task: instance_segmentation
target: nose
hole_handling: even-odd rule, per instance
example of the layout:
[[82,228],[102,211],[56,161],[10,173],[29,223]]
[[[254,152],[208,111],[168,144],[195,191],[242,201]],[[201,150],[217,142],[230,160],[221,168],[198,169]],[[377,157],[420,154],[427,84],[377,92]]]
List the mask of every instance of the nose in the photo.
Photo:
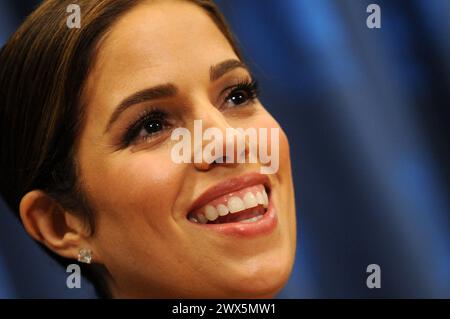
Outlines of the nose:
[[193,159],[194,167],[198,170],[203,171],[207,171],[217,166],[236,166],[240,163],[244,163],[249,153],[249,144],[243,133],[239,130],[231,126],[222,113],[218,110],[214,109],[203,115],[200,120],[194,121],[194,138]]

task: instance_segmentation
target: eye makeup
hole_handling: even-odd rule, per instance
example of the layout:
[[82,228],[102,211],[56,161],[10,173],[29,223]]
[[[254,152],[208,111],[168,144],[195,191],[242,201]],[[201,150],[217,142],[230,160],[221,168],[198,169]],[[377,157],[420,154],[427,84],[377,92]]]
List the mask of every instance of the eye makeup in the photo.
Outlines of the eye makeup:
[[221,95],[225,95],[221,108],[225,108],[243,106],[253,102],[258,98],[259,94],[259,89],[258,82],[255,80],[248,79],[242,79],[237,82],[237,84],[230,86],[226,88],[222,91]]
[[[134,121],[126,127],[120,141],[120,148],[123,149],[132,145],[136,145],[154,140],[165,132],[174,127],[170,113],[158,107],[150,107],[140,113]],[[252,104],[258,98],[259,92],[257,81],[248,78],[236,80],[236,84],[225,87],[219,94],[219,101],[217,107],[223,111],[230,109],[244,107]]]
[[159,135],[164,131],[168,129],[172,125],[169,123],[168,114],[164,111],[163,111],[156,107],[152,107],[147,109],[140,113],[136,120],[131,123],[126,129],[124,134],[121,140],[122,147],[126,147],[132,144],[139,144],[140,142],[144,142],[150,138],[154,138]]

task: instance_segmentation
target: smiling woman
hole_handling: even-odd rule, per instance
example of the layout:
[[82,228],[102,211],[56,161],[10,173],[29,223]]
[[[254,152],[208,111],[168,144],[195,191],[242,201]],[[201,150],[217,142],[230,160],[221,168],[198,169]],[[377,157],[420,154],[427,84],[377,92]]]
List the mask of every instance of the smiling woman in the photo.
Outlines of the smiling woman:
[[87,263],[91,278],[103,295],[114,297],[189,297],[244,298],[273,297],[289,278],[295,254],[295,210],[288,141],[281,129],[279,139],[279,169],[272,175],[260,175],[261,161],[250,163],[232,163],[221,160],[180,163],[171,160],[171,149],[175,143],[169,136],[177,127],[194,131],[194,122],[200,119],[206,128],[215,128],[223,132],[231,128],[280,129],[278,124],[258,101],[255,80],[242,60],[233,38],[215,5],[209,0],[122,0],[79,0],[82,18],[81,29],[68,29],[65,23],[66,9],[71,1],[47,0],[33,13],[7,43],[0,53],[0,106],[1,192],[9,206],[20,217],[27,232],[65,265],[73,258]]

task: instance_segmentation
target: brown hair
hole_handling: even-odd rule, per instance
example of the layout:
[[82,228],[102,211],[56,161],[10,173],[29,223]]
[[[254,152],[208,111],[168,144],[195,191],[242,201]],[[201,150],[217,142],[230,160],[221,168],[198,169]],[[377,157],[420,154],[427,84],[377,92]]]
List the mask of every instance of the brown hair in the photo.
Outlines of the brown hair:
[[[93,233],[95,226],[93,212],[82,190],[82,182],[77,173],[77,166],[73,156],[79,131],[83,118],[82,96],[84,84],[95,57],[98,44],[117,19],[142,0],[46,0],[30,15],[0,51],[0,192],[9,207],[18,215],[20,200],[26,193],[34,189],[44,190],[63,207],[84,217]],[[239,55],[235,42],[222,16],[212,0],[186,0],[197,4],[208,13]],[[66,20],[69,15],[66,11],[67,6],[74,3],[81,7],[81,29],[67,27]]]

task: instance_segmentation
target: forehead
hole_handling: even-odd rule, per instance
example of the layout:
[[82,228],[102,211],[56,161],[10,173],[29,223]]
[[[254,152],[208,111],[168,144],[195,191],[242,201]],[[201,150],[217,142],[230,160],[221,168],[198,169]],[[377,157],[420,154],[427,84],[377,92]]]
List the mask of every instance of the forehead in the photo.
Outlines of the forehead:
[[93,68],[90,77],[94,81],[87,81],[92,93],[99,87],[113,94],[121,95],[123,90],[134,90],[142,88],[167,82],[178,82],[181,76],[194,76],[196,72],[201,72],[208,76],[206,68],[223,60],[236,57],[231,45],[204,9],[189,1],[146,1],[136,6],[119,19],[102,42]]

